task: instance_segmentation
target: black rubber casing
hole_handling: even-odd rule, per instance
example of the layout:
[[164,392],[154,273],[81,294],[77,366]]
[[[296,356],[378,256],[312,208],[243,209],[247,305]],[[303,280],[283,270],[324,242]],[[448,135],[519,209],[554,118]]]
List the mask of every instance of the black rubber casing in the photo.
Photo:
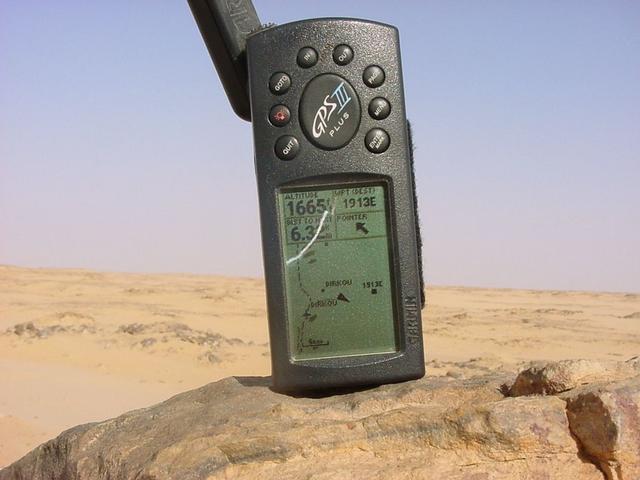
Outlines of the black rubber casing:
[[[403,92],[398,31],[393,26],[362,20],[328,18],[302,21],[266,29],[250,36],[247,41],[247,54],[262,238],[268,309],[273,382],[276,390],[289,392],[390,383],[419,378],[425,374],[421,321],[421,291],[409,144]],[[392,281],[395,285],[394,300],[399,351],[389,354],[380,354],[300,361],[291,360],[288,349],[288,326],[282,250],[276,194],[283,187],[340,185],[367,182],[384,183],[387,187],[390,236]],[[354,87],[362,108],[361,120],[354,136],[347,145],[336,150],[323,150],[310,143],[300,127],[298,116],[300,98],[307,83],[322,73],[334,73],[344,78]],[[367,132],[376,127],[384,129],[392,139],[388,150],[380,154],[370,153],[363,141]],[[281,161],[274,152],[275,142],[281,135],[293,135],[300,141],[300,150],[294,160]],[[377,122],[367,114],[367,104],[380,95],[391,102],[391,114],[385,119]],[[384,84],[376,89],[364,85],[362,74],[368,65],[378,65],[384,69],[386,77]],[[269,78],[276,72],[286,72],[291,78],[291,88],[284,95],[273,95],[268,88]],[[274,127],[267,118],[270,110],[276,103],[289,106],[292,120],[284,127]],[[296,64],[296,56],[300,48],[308,46],[318,50],[319,61],[314,67],[303,69]],[[332,57],[334,46],[348,44],[354,51],[354,59],[346,66],[337,66]]]

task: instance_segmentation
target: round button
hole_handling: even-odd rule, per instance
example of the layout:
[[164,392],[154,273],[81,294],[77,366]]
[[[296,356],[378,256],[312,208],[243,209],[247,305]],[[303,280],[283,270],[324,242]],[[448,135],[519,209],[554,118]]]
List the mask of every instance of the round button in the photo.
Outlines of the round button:
[[391,110],[391,106],[389,102],[384,98],[380,97],[375,97],[369,104],[368,108],[368,112],[371,117],[376,120],[382,120],[388,117]]
[[282,72],[277,72],[270,77],[269,84],[269,88],[272,93],[276,95],[280,95],[286,93],[289,89],[291,85],[291,78],[286,73]]
[[289,135],[284,135],[279,138],[276,142],[275,147],[275,152],[278,157],[282,160],[291,160],[296,157],[300,149],[299,142],[296,137]]
[[353,87],[343,78],[334,74],[322,74],[311,80],[305,88],[300,101],[299,116],[301,126],[308,140],[318,147],[327,150],[333,150],[338,149],[348,144],[355,134],[360,124],[361,112],[360,102]]
[[276,105],[271,108],[269,115],[269,119],[272,125],[279,127],[286,125],[290,120],[290,110],[284,105]]
[[385,152],[388,148],[390,144],[390,140],[389,136],[385,130],[378,128],[374,128],[367,133],[365,137],[365,144],[367,148],[370,152],[378,154]]
[[384,70],[380,67],[376,65],[369,65],[364,71],[363,76],[363,80],[366,85],[372,88],[376,88],[380,86],[384,83],[385,79],[385,75]]
[[299,50],[297,57],[297,62],[300,67],[305,68],[309,68],[313,66],[317,63],[318,59],[318,55],[315,49],[308,47],[304,47]]
[[343,66],[349,64],[352,60],[354,56],[353,50],[348,45],[342,44],[337,46],[336,46],[333,52],[333,59],[336,64]]

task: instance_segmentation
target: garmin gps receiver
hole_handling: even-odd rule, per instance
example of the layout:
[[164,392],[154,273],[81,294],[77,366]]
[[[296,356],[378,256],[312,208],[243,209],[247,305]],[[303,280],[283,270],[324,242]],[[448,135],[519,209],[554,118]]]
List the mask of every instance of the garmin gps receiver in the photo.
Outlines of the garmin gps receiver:
[[411,144],[405,112],[398,32],[395,27],[371,21],[335,18],[305,20],[279,26],[261,25],[250,0],[188,0],[193,13],[235,112],[243,119],[252,120],[253,128],[274,389],[289,392],[382,384],[420,378],[425,373],[420,309],[424,300]]

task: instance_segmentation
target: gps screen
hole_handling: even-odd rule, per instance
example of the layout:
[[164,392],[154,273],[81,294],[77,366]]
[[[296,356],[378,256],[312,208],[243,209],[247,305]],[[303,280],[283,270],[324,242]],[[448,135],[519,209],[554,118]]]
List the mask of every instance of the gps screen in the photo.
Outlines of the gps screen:
[[397,352],[391,277],[387,211],[385,186],[377,184],[333,186],[327,188],[306,188],[281,190],[277,196],[283,250],[290,353],[293,360],[302,360]]

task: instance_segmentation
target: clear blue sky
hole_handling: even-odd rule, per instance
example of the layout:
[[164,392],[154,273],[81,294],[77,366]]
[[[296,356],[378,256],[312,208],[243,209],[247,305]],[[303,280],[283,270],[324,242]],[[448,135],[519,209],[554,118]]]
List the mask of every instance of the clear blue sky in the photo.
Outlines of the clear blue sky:
[[[283,22],[325,15],[363,17],[394,24],[400,28],[408,112],[414,126],[417,146],[417,178],[425,247],[425,270],[428,283],[485,286],[640,291],[640,3],[616,1],[336,1],[254,1],[263,21]],[[0,2],[0,262],[28,266],[84,267],[107,270],[262,275],[257,207],[250,125],[233,116],[185,1],[115,0],[109,2],[6,0]]]

